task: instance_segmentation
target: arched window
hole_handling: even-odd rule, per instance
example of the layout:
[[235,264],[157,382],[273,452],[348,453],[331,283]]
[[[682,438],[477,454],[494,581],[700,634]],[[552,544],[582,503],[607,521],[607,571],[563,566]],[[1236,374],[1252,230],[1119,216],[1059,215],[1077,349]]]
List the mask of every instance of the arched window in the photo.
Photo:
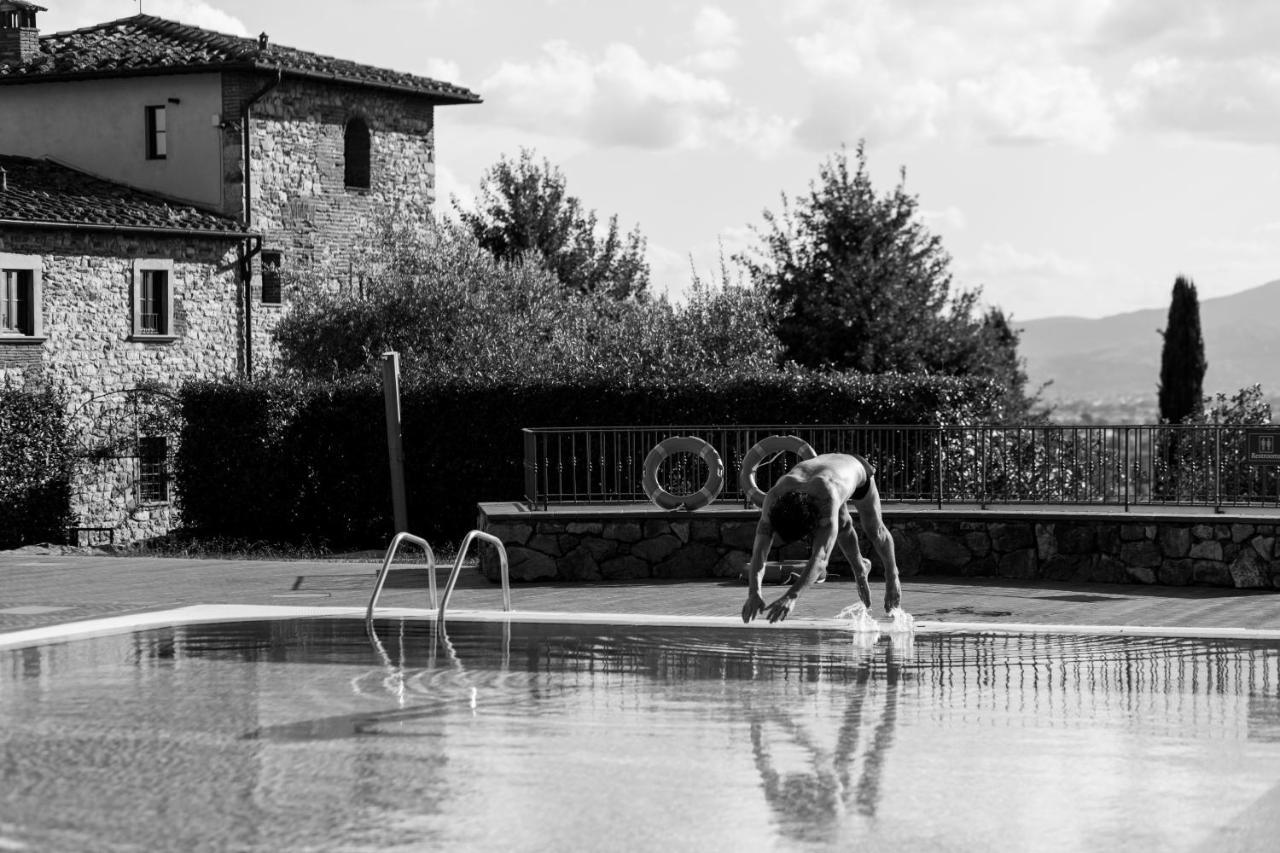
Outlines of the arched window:
[[369,188],[371,171],[370,164],[371,145],[369,128],[365,121],[358,117],[352,117],[346,124],[344,132],[344,180],[346,187]]

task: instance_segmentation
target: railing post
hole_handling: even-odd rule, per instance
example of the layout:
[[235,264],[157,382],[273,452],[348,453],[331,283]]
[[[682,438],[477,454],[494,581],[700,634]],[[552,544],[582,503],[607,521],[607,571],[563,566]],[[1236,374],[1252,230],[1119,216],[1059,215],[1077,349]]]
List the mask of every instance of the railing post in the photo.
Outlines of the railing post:
[[537,441],[536,436],[530,428],[522,428],[523,442],[524,489],[526,501],[531,509],[537,509]]
[[937,433],[937,508],[941,511],[943,503],[944,472],[943,463],[943,443],[944,437],[943,433],[944,427],[939,425]]
[[1129,448],[1131,427],[1124,427],[1122,432],[1123,436],[1123,461],[1124,469],[1122,473],[1124,493],[1124,511],[1129,512],[1129,482],[1131,474],[1129,467]]
[[1221,426],[1216,423],[1217,417],[1215,412],[1215,460],[1214,465],[1215,479],[1215,513],[1220,514],[1223,512],[1222,506],[1221,487]]
[[981,501],[980,505],[983,510],[987,509],[988,486],[987,485],[987,449],[988,443],[987,439],[989,427],[983,426],[979,427],[980,443],[981,496]]
[[399,357],[397,352],[391,351],[382,354],[382,374],[386,420],[386,425],[395,529],[397,533],[408,531],[405,482],[404,478],[400,396],[399,391]]

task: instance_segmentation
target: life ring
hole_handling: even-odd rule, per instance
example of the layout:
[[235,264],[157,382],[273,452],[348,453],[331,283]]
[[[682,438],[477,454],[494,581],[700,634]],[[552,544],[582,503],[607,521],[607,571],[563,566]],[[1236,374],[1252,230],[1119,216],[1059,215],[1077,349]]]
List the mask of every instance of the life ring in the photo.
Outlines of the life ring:
[[765,494],[757,485],[755,477],[757,469],[764,458],[769,455],[775,455],[784,452],[792,452],[802,460],[812,459],[818,454],[805,440],[793,435],[771,435],[758,442],[749,449],[743,459],[739,476],[739,486],[745,497],[756,506],[763,506]]
[[[646,495],[658,506],[668,510],[683,507],[688,510],[695,510],[712,502],[721,492],[724,482],[724,468],[720,455],[708,442],[694,436],[668,437],[650,450],[644,462],[643,485]],[[698,453],[708,468],[708,478],[700,490],[686,496],[676,496],[664,489],[657,481],[657,472],[662,462],[674,453]]]

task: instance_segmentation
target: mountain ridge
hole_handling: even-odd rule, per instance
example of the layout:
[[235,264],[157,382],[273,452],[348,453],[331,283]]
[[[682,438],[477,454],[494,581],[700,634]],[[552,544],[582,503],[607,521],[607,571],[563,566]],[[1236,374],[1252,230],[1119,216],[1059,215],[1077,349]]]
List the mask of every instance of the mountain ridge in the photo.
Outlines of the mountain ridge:
[[[1050,404],[1069,402],[1104,403],[1156,397],[1163,339],[1159,332],[1167,325],[1168,307],[1141,309],[1098,318],[1063,315],[1012,323],[1020,332],[1019,353],[1026,361],[1030,389],[1052,380],[1041,395]],[[1260,383],[1266,396],[1280,395],[1280,279],[1242,292],[1200,300],[1201,325],[1208,365],[1204,385],[1205,394],[1230,393]]]

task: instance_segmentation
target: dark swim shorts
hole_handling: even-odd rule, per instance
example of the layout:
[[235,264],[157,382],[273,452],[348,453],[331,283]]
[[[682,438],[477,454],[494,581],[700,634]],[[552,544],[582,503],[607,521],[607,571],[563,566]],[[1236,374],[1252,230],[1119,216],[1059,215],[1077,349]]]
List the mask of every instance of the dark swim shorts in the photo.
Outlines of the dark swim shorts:
[[871,479],[874,475],[874,467],[861,456],[857,454],[850,454],[862,465],[867,475],[867,477],[863,484],[856,489],[852,494],[851,499],[855,501],[861,500],[868,494],[871,484]]

